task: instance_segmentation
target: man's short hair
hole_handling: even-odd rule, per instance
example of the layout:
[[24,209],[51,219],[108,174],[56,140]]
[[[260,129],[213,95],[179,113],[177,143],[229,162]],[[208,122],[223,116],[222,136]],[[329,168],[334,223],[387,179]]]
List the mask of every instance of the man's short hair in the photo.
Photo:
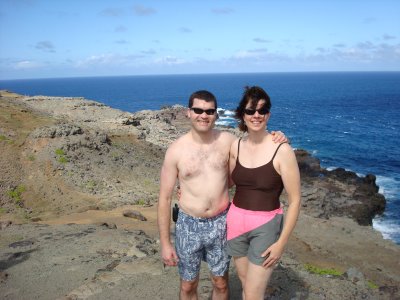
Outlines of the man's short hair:
[[197,91],[190,95],[188,106],[190,109],[193,105],[193,102],[195,98],[203,100],[207,102],[214,102],[215,106],[215,109],[217,109],[217,101],[215,96],[210,92],[206,90],[201,90]]

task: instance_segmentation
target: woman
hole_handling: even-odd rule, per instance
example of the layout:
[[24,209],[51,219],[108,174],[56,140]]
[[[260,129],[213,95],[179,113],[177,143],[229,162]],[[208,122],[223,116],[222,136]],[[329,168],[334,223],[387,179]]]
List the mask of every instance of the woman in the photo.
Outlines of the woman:
[[[256,299],[264,299],[264,293],[273,270],[281,257],[290,235],[295,227],[300,207],[300,175],[294,151],[288,143],[275,144],[272,140],[271,134],[266,130],[270,114],[271,103],[268,95],[260,86],[247,87],[237,108],[235,117],[239,120],[239,129],[248,133],[244,138],[236,140],[231,146],[229,163],[231,179],[236,186],[236,192],[228,213],[227,219],[228,253],[233,257],[243,290],[243,299],[249,300]],[[284,187],[288,196],[288,206],[285,216],[285,221],[283,226],[283,211],[279,199]]]

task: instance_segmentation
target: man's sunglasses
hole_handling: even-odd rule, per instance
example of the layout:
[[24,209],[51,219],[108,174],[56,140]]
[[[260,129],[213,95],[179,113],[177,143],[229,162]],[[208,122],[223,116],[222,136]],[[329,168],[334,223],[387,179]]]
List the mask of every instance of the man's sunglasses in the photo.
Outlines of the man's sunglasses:
[[216,109],[210,109],[204,110],[200,108],[196,108],[192,107],[193,108],[189,108],[194,111],[195,114],[199,114],[199,115],[204,113],[204,112],[208,115],[213,115],[215,113]]
[[259,109],[244,109],[245,114],[250,115],[254,115],[256,111],[257,111],[259,115],[264,115],[268,113],[269,111],[269,109],[267,107],[263,107]]

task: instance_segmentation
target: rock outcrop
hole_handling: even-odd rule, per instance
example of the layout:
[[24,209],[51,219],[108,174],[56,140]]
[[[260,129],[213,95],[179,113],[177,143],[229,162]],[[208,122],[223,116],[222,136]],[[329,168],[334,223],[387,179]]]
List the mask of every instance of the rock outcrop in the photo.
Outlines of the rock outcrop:
[[[179,106],[167,107],[158,111],[124,112],[106,106],[100,103],[83,99],[39,96],[27,97],[0,91],[0,205],[0,295],[6,299],[177,299],[179,277],[176,268],[164,268],[160,260],[156,205],[158,196],[160,169],[166,148],[170,143],[189,129],[185,108]],[[399,247],[381,237],[370,225],[371,219],[385,209],[385,198],[379,194],[374,175],[370,174],[363,177],[340,168],[330,171],[321,167],[319,160],[304,150],[296,150],[302,178],[302,208],[298,223],[280,263],[273,274],[268,290],[271,299],[398,299],[400,282]],[[212,290],[207,267],[203,265],[200,276],[199,299],[208,299]],[[230,271],[231,300],[241,299],[240,282],[233,265]],[[220,127],[238,136],[240,132],[236,129]]]
[[378,192],[379,188],[376,184],[376,175],[368,174],[364,177],[359,177],[355,172],[347,171],[341,167],[330,171],[320,167],[319,159],[311,156],[306,150],[296,150],[296,155],[301,173],[302,183],[302,209],[311,215],[322,218],[328,218],[332,216],[344,216],[352,218],[361,225],[372,225],[372,221],[375,216],[383,213],[385,208],[386,202],[384,196]]

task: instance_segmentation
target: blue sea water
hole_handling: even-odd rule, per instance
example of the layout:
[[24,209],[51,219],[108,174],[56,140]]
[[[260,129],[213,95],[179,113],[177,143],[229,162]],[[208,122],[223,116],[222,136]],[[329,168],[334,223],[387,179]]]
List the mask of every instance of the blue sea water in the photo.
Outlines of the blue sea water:
[[371,173],[376,175],[378,184],[387,201],[386,213],[374,220],[374,228],[381,232],[383,236],[400,244],[400,152],[399,148],[400,110],[400,72],[359,72],[333,73],[276,73],[176,75],[72,78],[52,79],[0,80],[0,89],[7,89],[21,94],[32,95],[63,96],[77,96],[102,102],[112,107],[131,112],[147,109],[158,109],[163,106],[176,104],[187,105],[188,96],[195,90],[206,89],[214,93],[218,100],[218,106],[226,112],[218,121],[223,124],[235,126],[232,114],[246,85],[261,85],[271,96],[272,106],[269,128],[282,130],[290,139],[294,147],[306,149],[321,160],[322,166],[328,168],[344,167],[361,175]]

